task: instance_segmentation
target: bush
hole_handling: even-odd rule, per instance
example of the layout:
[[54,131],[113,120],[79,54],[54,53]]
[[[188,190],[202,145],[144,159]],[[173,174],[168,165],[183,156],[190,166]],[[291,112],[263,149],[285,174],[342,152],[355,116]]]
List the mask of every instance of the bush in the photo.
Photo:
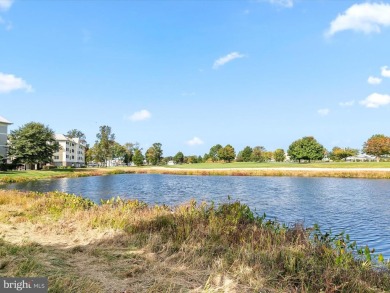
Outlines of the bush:
[[55,168],[59,169],[72,169],[72,167],[70,166],[59,166]]
[[17,167],[16,164],[10,164],[4,163],[0,163],[0,171],[5,171],[17,169],[15,168]]
[[46,165],[42,167],[42,170],[48,170],[57,169],[57,166],[51,165]]

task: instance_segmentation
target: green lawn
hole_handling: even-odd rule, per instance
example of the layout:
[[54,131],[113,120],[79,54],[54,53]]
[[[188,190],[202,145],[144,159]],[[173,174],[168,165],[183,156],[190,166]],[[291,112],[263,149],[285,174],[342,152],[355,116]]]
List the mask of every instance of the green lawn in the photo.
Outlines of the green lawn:
[[66,177],[71,175],[74,173],[79,172],[86,171],[86,169],[58,169],[56,170],[39,170],[17,171],[0,171],[0,182],[11,182],[11,180],[22,181],[32,180],[45,179],[56,177]]
[[21,177],[27,177],[42,178],[54,176],[59,175],[66,175],[75,172],[75,170],[71,169],[59,169],[57,170],[37,170],[17,171],[6,171],[0,172],[0,178],[1,176],[5,176],[16,177],[14,176]]
[[284,162],[280,163],[274,162],[261,163],[247,162],[234,162],[232,163],[210,163],[188,164],[169,166],[166,167],[173,168],[196,169],[212,169],[235,168],[390,168],[390,162],[330,162],[306,163],[288,163]]

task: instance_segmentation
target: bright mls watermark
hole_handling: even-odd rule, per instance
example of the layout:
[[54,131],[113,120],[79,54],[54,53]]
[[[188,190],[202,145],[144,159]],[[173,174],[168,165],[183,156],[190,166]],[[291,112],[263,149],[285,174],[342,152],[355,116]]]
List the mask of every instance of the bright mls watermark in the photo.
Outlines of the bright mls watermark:
[[0,292],[3,293],[19,292],[34,293],[48,293],[48,277],[31,278],[27,277],[23,278],[11,278],[0,278]]

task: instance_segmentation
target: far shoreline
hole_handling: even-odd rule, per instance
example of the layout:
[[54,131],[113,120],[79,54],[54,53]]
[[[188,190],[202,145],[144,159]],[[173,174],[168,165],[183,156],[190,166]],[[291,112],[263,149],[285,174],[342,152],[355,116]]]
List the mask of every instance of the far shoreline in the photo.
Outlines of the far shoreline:
[[343,178],[390,179],[390,164],[386,163],[377,163],[384,167],[372,167],[372,163],[366,167],[361,167],[361,164],[357,164],[356,168],[348,167],[341,168],[336,166],[321,164],[318,168],[318,164],[312,164],[309,168],[308,163],[301,167],[294,166],[292,167],[267,165],[267,167],[233,167],[238,163],[226,164],[220,164],[216,163],[215,168],[211,168],[209,164],[202,168],[202,164],[195,164],[187,166],[153,166],[131,167],[126,166],[120,167],[92,168],[62,169],[47,170],[13,171],[0,172],[0,184],[35,181],[35,180],[65,178],[72,178],[92,176],[100,176],[120,174],[153,174],[176,175],[215,176],[264,176],[287,177],[320,177]]

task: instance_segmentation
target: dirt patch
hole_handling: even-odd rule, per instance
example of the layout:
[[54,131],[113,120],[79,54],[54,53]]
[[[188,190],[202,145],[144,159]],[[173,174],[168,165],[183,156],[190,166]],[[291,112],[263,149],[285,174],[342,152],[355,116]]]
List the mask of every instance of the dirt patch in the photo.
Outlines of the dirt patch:
[[52,246],[57,248],[66,249],[82,245],[88,245],[96,241],[110,238],[119,233],[112,230],[101,231],[99,230],[82,230],[76,226],[76,223],[72,223],[67,225],[63,224],[59,224],[60,228],[63,226],[63,229],[53,229],[52,227],[41,224],[34,224],[30,222],[18,222],[11,218],[11,223],[0,223],[0,236],[6,241],[15,244],[21,244],[34,242],[44,246]]
[[0,209],[2,216],[0,220],[0,238],[9,243],[17,246],[36,245],[43,247],[43,251],[35,255],[36,260],[43,264],[50,270],[56,270],[60,267],[62,271],[87,279],[100,284],[101,292],[178,292],[187,291],[199,292],[204,290],[204,282],[207,278],[207,271],[200,272],[187,267],[183,263],[178,263],[164,253],[153,253],[148,247],[142,248],[129,246],[129,236],[123,232],[108,229],[104,230],[87,227],[76,219],[72,220],[44,221],[30,221],[23,215],[23,208],[16,205],[1,204]]

